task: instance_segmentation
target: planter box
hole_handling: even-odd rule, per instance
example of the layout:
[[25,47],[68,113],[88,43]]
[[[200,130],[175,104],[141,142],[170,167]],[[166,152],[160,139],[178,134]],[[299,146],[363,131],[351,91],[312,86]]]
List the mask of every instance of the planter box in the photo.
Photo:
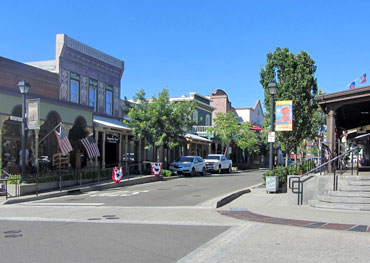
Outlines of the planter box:
[[278,176],[267,176],[266,179],[266,192],[270,193],[271,192],[277,192],[279,188],[279,181]]

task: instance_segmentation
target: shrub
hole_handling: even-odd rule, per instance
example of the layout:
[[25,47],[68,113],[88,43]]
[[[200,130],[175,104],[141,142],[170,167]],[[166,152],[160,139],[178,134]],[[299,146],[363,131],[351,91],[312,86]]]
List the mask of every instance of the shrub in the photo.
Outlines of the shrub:
[[164,177],[171,177],[173,174],[173,172],[169,170],[163,169],[162,168],[161,175]]
[[8,178],[8,184],[20,184],[21,180],[21,176],[19,175],[10,175]]

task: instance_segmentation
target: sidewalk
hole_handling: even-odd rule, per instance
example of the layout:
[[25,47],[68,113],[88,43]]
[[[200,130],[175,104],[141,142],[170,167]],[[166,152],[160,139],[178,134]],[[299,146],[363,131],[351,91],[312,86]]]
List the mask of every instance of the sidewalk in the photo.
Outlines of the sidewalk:
[[228,216],[242,220],[275,224],[298,226],[313,228],[347,230],[363,232],[370,231],[370,212],[366,211],[353,211],[347,210],[325,209],[314,208],[307,205],[288,205],[287,193],[266,193],[265,187],[259,186],[251,189],[251,193],[247,193],[222,207],[217,209],[219,213]]
[[92,191],[100,190],[110,188],[122,187],[126,186],[146,183],[165,180],[162,176],[158,177],[151,175],[135,177],[126,178],[119,183],[115,183],[110,179],[103,181],[99,183],[94,183],[65,187],[61,190],[57,189],[42,192],[37,195],[36,194],[13,197],[6,199],[6,196],[0,196],[0,205],[11,204],[32,201],[40,200],[49,198],[62,196],[76,193]]

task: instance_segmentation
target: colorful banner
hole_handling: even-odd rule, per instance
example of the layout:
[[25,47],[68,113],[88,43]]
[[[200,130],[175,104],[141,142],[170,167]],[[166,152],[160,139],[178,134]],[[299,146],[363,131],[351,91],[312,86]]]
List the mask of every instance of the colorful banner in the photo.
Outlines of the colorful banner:
[[112,178],[115,183],[120,183],[121,180],[123,176],[122,167],[119,169],[116,167],[115,167],[112,172]]
[[151,170],[153,175],[157,177],[159,177],[161,173],[162,167],[162,163],[155,163],[151,162]]
[[292,100],[287,100],[285,101],[276,101],[276,116],[275,127],[275,131],[292,131],[293,129],[293,115]]

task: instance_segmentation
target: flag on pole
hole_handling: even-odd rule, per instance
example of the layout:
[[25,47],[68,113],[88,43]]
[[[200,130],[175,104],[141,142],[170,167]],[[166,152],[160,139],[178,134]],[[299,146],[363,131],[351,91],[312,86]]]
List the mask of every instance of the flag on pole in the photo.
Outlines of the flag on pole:
[[350,83],[349,86],[350,89],[355,89],[355,81],[354,81]]
[[89,136],[85,138],[80,140],[82,143],[87,153],[89,158],[92,158],[100,156],[100,153],[96,143],[93,137],[94,136]]
[[56,136],[58,141],[59,147],[62,153],[62,155],[65,155],[73,150],[73,149],[67,136],[62,126],[60,124],[59,128],[59,132],[56,131],[58,130],[54,130]]
[[367,82],[366,81],[366,73],[364,73],[364,74],[360,76],[360,84]]

